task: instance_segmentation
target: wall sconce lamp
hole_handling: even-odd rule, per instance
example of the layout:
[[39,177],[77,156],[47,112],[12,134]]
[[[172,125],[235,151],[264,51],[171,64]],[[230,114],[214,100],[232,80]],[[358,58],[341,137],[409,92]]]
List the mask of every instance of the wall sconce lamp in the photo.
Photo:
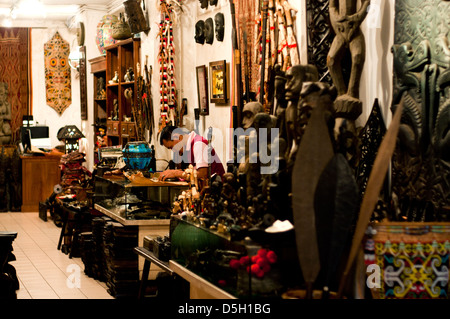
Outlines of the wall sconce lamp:
[[80,50],[80,46],[76,46],[74,50],[70,52],[68,59],[68,62],[71,68],[77,71],[79,71],[80,60],[83,59],[83,54]]

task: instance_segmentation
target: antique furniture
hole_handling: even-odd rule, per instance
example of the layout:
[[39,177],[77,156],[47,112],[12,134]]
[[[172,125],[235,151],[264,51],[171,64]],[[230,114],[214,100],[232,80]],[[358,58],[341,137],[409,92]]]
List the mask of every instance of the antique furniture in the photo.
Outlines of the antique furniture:
[[22,212],[39,212],[39,202],[44,200],[53,193],[54,186],[60,183],[61,177],[61,171],[59,166],[61,157],[49,155],[43,156],[20,156],[22,163]]
[[[106,47],[106,114],[107,118],[106,125],[106,134],[108,138],[108,146],[117,145],[124,145],[130,141],[136,140],[136,119],[135,108],[137,104],[137,84],[135,80],[129,81],[123,81],[125,75],[131,67],[135,75],[141,70],[135,70],[139,67],[137,65],[140,60],[140,38],[129,38]],[[110,83],[117,72],[118,83]],[[133,96],[126,96],[126,92]]]

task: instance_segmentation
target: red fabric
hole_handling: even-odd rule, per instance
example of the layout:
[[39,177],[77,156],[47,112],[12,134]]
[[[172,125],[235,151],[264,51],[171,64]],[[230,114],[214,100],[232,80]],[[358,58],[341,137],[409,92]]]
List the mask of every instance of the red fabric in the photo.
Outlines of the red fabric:
[[[198,135],[195,135],[191,142],[190,155],[191,164],[195,166],[194,151],[193,153],[194,148],[194,144],[199,141],[204,143],[204,144],[208,145],[208,141],[200,135],[196,134]],[[211,174],[217,174],[221,176],[225,173],[223,166],[221,162],[213,161],[211,164]],[[211,151],[211,156],[214,157],[215,155],[215,151],[213,148]]]

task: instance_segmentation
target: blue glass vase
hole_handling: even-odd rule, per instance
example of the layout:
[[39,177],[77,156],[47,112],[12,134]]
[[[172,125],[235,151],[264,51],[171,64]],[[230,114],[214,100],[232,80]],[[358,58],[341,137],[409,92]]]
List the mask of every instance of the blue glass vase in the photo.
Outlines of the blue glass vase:
[[137,141],[135,142],[128,142],[123,150],[122,150],[124,161],[129,169],[144,170],[148,168],[150,163],[152,159],[152,151],[148,143],[143,141]]

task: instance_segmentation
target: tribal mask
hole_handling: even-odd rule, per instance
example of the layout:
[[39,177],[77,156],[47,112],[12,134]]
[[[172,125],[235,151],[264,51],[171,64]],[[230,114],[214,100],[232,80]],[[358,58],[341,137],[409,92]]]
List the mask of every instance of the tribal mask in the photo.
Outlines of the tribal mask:
[[205,38],[204,30],[205,28],[205,23],[203,20],[199,20],[195,25],[195,42],[200,44],[204,44]]
[[216,39],[219,41],[223,41],[224,35],[224,15],[221,13],[217,13],[214,18],[215,24],[215,31]]
[[214,25],[212,17],[205,20],[205,39],[206,43],[211,44],[213,43],[214,39]]

